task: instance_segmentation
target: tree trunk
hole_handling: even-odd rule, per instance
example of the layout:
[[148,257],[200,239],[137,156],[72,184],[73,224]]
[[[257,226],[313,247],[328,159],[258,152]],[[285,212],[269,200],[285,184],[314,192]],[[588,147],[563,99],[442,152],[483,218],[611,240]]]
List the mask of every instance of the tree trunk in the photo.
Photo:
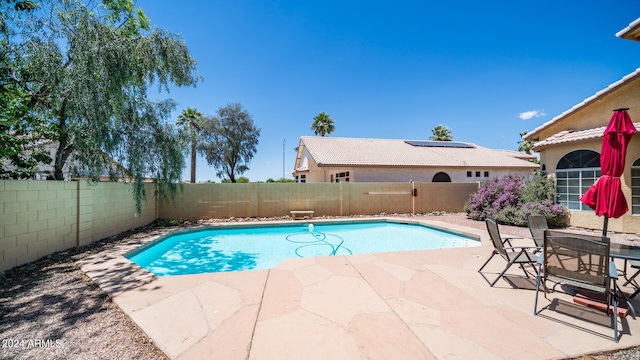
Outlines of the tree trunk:
[[64,174],[63,169],[65,165],[66,161],[69,156],[71,152],[71,148],[68,143],[69,136],[67,132],[66,126],[66,122],[64,119],[60,119],[60,124],[58,136],[58,147],[55,155],[54,164],[54,171],[53,178],[56,180],[64,180]]
[[63,172],[64,162],[63,158],[64,148],[61,141],[56,152],[54,164],[54,171],[53,178],[56,180],[64,180],[64,174]]
[[191,176],[190,180],[191,184],[196,183],[196,142],[194,141],[192,142],[191,153]]

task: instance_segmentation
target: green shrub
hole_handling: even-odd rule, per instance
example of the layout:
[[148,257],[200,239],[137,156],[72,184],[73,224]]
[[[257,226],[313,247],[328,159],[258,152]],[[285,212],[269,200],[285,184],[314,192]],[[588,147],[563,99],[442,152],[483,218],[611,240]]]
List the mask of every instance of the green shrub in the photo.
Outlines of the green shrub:
[[182,224],[182,220],[172,219],[157,219],[155,223],[157,227],[165,227],[178,226]]
[[530,202],[538,202],[549,199],[553,201],[555,194],[555,185],[553,179],[549,177],[540,175],[536,175],[533,179],[526,182],[522,192],[521,201],[525,203]]

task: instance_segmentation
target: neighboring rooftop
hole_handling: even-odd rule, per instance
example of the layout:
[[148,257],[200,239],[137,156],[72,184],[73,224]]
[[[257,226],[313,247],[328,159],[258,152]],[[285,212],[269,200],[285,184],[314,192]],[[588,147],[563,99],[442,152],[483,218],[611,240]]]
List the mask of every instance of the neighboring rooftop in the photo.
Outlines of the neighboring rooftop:
[[[303,136],[301,142],[311,155],[318,165],[383,166],[426,167],[430,166],[453,167],[506,167],[535,168],[539,166],[524,159],[535,158],[535,156],[504,150],[493,150],[470,143],[454,142],[439,142],[415,140],[357,138],[325,137]],[[457,144],[449,147],[442,143]]]

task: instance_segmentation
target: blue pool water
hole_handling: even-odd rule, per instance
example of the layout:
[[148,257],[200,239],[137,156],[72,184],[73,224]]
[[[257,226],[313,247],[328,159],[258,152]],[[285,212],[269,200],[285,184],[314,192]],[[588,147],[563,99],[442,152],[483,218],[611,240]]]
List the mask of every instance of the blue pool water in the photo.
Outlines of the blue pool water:
[[235,227],[219,227],[170,235],[160,240],[143,250],[136,250],[126,258],[158,276],[265,269],[272,268],[286,258],[376,253],[383,252],[436,249],[459,247],[480,246],[480,240],[419,225],[384,222],[363,222],[365,223],[327,224],[309,224],[289,226]]

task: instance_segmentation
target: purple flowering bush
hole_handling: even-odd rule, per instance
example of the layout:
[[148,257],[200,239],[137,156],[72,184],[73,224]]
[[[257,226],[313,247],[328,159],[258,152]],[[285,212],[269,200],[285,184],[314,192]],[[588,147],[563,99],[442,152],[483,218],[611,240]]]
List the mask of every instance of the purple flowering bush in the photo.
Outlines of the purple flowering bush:
[[472,194],[465,205],[465,211],[470,219],[483,220],[487,217],[495,218],[501,224],[520,226],[527,226],[527,215],[531,213],[539,213],[545,215],[550,226],[555,227],[565,227],[570,213],[564,205],[554,204],[553,195],[555,191],[553,180],[538,174],[534,179],[526,181],[521,177],[514,175],[507,175],[501,178],[496,178],[481,183],[477,192]]
[[500,211],[509,207],[517,207],[524,184],[524,179],[518,176],[512,175],[508,175],[501,178],[496,178],[482,182],[477,192],[471,195],[468,201],[465,205],[465,210],[469,217],[475,220],[484,220],[485,217],[497,218]]

